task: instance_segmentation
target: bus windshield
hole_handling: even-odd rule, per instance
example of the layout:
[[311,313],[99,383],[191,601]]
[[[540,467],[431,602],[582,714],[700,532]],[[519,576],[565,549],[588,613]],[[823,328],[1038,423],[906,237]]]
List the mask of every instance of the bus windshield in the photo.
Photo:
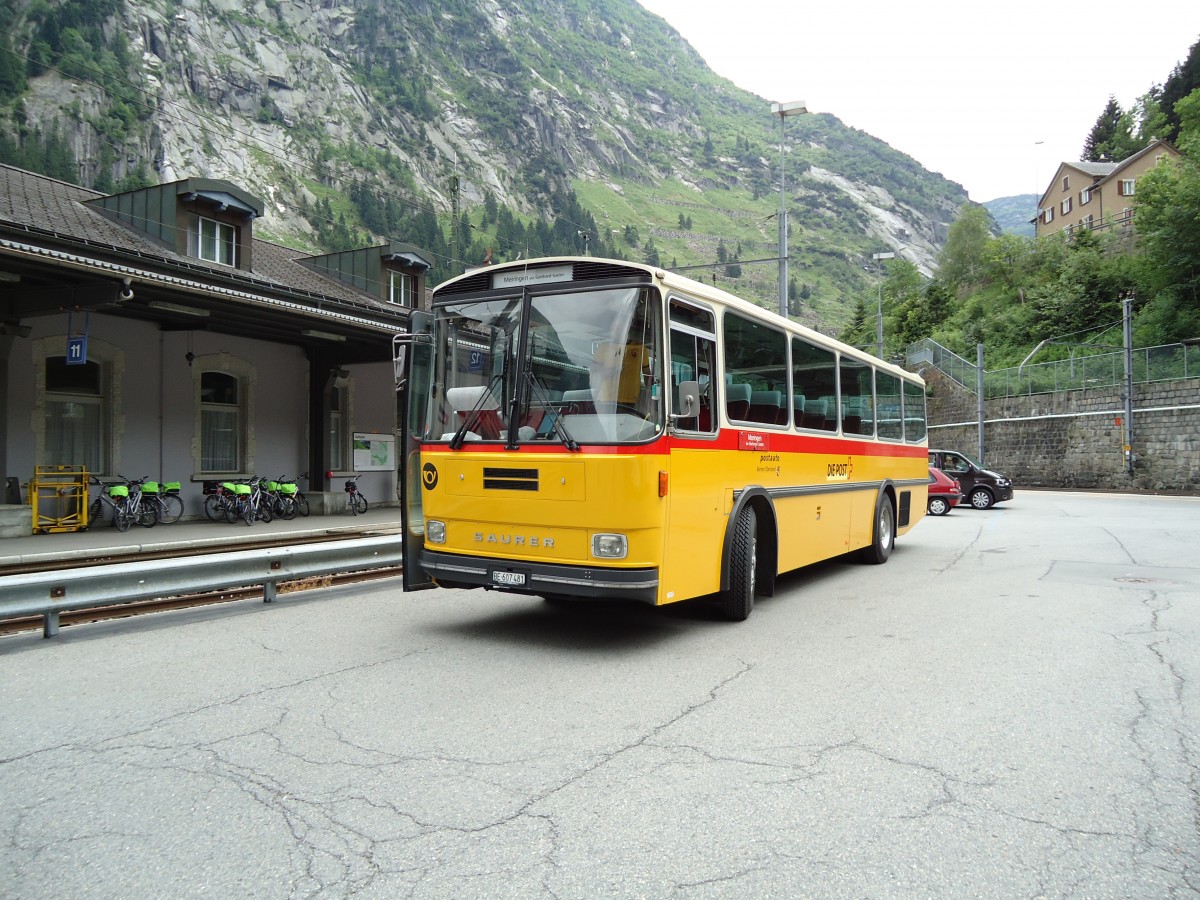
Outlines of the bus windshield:
[[451,442],[452,447],[475,441],[499,441],[511,445],[559,443],[576,450],[580,444],[642,442],[662,434],[665,422],[659,349],[661,322],[657,292],[643,286],[514,295],[509,297],[459,301],[437,309],[432,327],[434,340],[432,405],[422,440]]

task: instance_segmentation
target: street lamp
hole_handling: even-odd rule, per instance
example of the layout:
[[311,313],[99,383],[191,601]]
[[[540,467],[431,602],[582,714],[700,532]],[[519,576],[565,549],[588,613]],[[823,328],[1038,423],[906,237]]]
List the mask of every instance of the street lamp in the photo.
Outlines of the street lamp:
[[883,328],[882,305],[883,261],[896,258],[894,252],[889,251],[872,254],[872,259],[876,261],[879,268],[880,278],[878,289],[876,338],[877,346],[877,357],[883,359]]
[[780,314],[786,318],[788,314],[788,253],[787,216],[785,192],[784,143],[784,126],[786,117],[804,114],[808,111],[803,100],[784,103],[772,102],[771,107],[772,114],[779,116],[781,123],[780,154],[780,204],[779,219],[779,300]]

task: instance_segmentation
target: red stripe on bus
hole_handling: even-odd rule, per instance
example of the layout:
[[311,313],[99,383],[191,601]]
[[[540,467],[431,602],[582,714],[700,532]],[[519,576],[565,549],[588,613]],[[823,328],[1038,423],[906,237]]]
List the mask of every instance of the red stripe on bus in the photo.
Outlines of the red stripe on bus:
[[[666,436],[650,443],[633,445],[580,445],[579,451],[571,451],[559,444],[521,444],[517,450],[504,450],[501,443],[466,442],[457,453],[523,453],[573,455],[668,455],[674,449],[702,449],[751,453],[760,452],[776,452],[870,456],[908,458],[926,458],[928,451],[925,445],[881,443],[849,437],[797,434],[786,432],[751,432],[764,438],[766,444],[753,450],[740,450],[740,435],[748,432],[740,429],[722,429],[715,439],[697,439]],[[433,451],[443,450],[443,444],[426,444],[423,448]]]

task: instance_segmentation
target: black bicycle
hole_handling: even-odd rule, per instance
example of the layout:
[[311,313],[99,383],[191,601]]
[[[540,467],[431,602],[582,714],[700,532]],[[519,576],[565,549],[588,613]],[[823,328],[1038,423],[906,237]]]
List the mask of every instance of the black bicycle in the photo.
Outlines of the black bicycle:
[[368,509],[368,502],[364,495],[358,490],[357,483],[360,474],[356,474],[353,478],[346,480],[344,489],[347,495],[347,505],[353,515],[365,514]]

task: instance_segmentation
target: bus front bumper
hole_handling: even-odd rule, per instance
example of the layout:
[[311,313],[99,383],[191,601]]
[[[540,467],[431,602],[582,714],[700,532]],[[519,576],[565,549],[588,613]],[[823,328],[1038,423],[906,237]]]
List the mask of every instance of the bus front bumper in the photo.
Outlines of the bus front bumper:
[[632,599],[651,604],[656,604],[658,588],[658,572],[656,568],[621,569],[591,566],[578,566],[514,561],[436,552],[425,548],[420,555],[420,568],[442,586],[466,588],[478,587],[534,595],[588,599],[609,598]]

